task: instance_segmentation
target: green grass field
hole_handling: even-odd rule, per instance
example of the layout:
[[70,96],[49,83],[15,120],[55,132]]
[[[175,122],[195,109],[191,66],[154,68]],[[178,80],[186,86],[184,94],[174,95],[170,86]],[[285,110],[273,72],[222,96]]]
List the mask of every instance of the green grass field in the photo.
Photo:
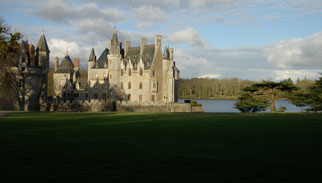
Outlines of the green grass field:
[[128,182],[158,182],[163,183],[174,182],[257,182],[322,182],[322,114],[250,114],[168,113],[159,114],[145,113],[11,113],[6,116],[0,118],[0,183],[9,182]]

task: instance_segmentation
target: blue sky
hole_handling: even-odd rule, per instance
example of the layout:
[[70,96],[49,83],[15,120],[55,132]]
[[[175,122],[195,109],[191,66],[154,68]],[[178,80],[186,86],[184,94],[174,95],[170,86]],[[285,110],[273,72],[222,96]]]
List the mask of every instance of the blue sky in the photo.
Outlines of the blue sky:
[[77,0],[44,0],[40,1],[32,0],[0,0],[0,15],[14,30],[22,32],[29,41],[37,43],[43,28],[51,51],[51,62],[57,56],[61,58],[65,55],[67,47],[71,57],[80,57],[82,67],[87,67],[87,59],[93,46],[99,55],[107,45],[116,25],[120,40],[131,40],[133,45],[138,45],[141,37],[148,38],[150,44],[154,43],[154,34],[159,34],[163,36],[163,45],[169,45],[175,49],[174,58],[183,78],[201,77],[220,78],[231,78],[235,77],[252,80],[280,80],[291,77],[293,79],[302,78],[317,79],[322,71],[322,0],[184,0]]

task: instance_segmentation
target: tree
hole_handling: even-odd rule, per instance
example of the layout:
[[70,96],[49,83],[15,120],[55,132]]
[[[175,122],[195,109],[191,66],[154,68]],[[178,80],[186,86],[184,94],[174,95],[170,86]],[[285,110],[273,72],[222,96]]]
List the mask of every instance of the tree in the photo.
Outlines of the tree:
[[308,111],[312,111],[316,112],[318,111],[322,111],[322,77],[319,78],[319,79],[315,81],[315,83],[308,87],[308,92],[297,92],[291,96],[291,100],[294,105],[301,107],[306,106],[310,106],[310,108],[305,109]]
[[249,91],[244,93],[239,97],[239,101],[235,103],[235,108],[241,111],[242,112],[252,112],[265,111],[266,109],[269,105],[268,101],[263,98],[260,94],[255,94],[251,91]]
[[23,74],[23,69],[20,65],[21,48],[19,42],[21,38],[21,34],[19,32],[13,33],[10,32],[10,26],[6,25],[4,20],[0,17],[0,90],[2,97],[10,98],[15,100],[10,102],[18,102],[19,108],[20,110],[24,110],[25,96],[28,91],[24,86],[25,77]]
[[[241,110],[242,112],[245,110],[247,111],[247,107],[249,107],[249,105],[254,104],[254,102],[258,105],[257,108],[262,109],[260,107],[267,103],[270,105],[271,112],[277,111],[276,110],[276,101],[278,98],[277,94],[284,93],[288,93],[297,90],[297,88],[290,79],[289,80],[285,80],[280,82],[266,81],[264,81],[260,83],[256,83],[250,86],[243,89],[244,93],[242,95],[239,99],[240,101],[235,104],[237,109]],[[243,108],[244,106],[245,108],[244,110]],[[257,104],[256,101],[258,102]]]

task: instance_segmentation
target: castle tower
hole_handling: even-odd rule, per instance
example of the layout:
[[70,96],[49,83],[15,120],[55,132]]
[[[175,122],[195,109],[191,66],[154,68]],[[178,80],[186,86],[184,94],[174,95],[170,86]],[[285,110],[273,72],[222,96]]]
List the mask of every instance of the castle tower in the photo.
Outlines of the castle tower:
[[109,48],[108,61],[109,81],[109,88],[111,92],[111,98],[115,100],[119,98],[120,94],[119,89],[120,91],[120,68],[122,56],[121,53],[121,44],[118,40],[117,32],[115,28],[112,39],[109,42]]
[[95,52],[93,47],[92,49],[89,57],[88,64],[88,77],[90,74],[91,68],[92,68],[96,61],[96,57]]
[[49,64],[50,51],[48,47],[46,39],[44,34],[43,32],[38,42],[38,43],[36,51],[36,58],[38,62],[39,63],[35,62],[37,63],[41,70],[41,80],[40,87],[41,91],[40,96],[40,103],[42,104],[46,101],[47,97],[48,78]]

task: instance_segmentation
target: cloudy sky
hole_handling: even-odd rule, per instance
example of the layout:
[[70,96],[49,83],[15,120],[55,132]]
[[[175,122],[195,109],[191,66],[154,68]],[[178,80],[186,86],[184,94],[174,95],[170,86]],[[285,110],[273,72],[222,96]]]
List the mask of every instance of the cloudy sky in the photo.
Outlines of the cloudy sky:
[[116,25],[120,41],[131,40],[133,45],[138,45],[141,37],[148,38],[150,44],[154,43],[154,34],[159,34],[163,36],[163,44],[175,48],[175,60],[183,78],[201,77],[220,78],[230,78],[237,77],[242,79],[259,80],[280,80],[291,77],[293,79],[302,78],[317,79],[322,71],[322,0],[89,0],[0,0],[0,15],[14,30],[22,32],[29,41],[37,43],[43,29],[51,51],[51,63],[55,56],[63,58],[68,47],[70,57],[80,57],[82,67],[86,67],[91,48],[94,47],[97,54],[101,53],[104,48],[108,46],[108,42]]

